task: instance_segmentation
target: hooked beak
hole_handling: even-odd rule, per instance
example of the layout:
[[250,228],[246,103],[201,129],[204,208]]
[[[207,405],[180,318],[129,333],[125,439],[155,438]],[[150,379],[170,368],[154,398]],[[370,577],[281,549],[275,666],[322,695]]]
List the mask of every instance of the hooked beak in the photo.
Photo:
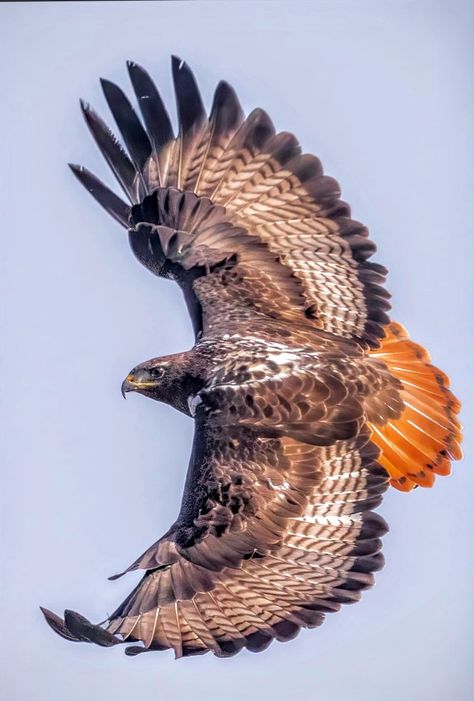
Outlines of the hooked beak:
[[121,392],[123,397],[126,398],[126,393],[134,391],[137,392],[145,391],[155,387],[155,383],[151,380],[146,372],[139,369],[130,373],[123,382],[121,386]]
[[133,380],[133,375],[129,374],[125,380],[123,382],[121,386],[121,392],[124,399],[126,399],[126,393],[132,391],[136,390],[136,385]]

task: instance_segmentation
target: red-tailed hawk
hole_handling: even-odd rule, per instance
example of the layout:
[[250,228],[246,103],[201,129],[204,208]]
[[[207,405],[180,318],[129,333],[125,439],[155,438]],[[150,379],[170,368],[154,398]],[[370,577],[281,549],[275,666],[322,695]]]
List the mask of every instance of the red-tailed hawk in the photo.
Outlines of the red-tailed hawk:
[[369,260],[376,249],[363,225],[352,219],[335,180],[323,174],[319,159],[303,153],[291,132],[276,133],[269,116],[259,108],[245,118],[235,93],[227,83],[219,82],[208,118],[192,73],[185,63],[173,57],[172,66],[180,131],[176,137],[159,93],[146,72],[134,63],[127,64],[143,122],[118,86],[102,80],[105,96],[128,152],[89,105],[82,105],[88,127],[126,195],[123,201],[83,167],[71,166],[77,178],[127,231],[134,255],[153,273],[177,281],[184,293],[197,340],[190,351],[148,361],[134,368],[122,385],[123,392],[134,391],[167,403],[195,420],[195,436],[181,509],[173,526],[126,570],[144,569],[144,577],[106,622],[96,625],[71,610],[62,619],[44,608],[47,622],[64,638],[107,646],[130,641],[127,654],[172,648],[177,656],[208,652],[227,657],[244,648],[261,651],[274,639],[289,640],[303,627],[319,626],[327,613],[358,600],[383,564],[380,539],[388,528],[375,511],[388,484],[405,491],[434,484],[435,476],[449,474],[451,460],[460,458],[459,404],[449,389],[448,377],[430,363],[428,352],[410,340],[403,326],[390,320],[384,267]]

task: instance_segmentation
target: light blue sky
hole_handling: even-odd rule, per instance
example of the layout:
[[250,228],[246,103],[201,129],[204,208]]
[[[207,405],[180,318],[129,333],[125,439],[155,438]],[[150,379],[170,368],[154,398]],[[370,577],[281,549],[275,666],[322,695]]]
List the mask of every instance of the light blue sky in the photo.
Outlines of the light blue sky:
[[137,579],[133,574],[111,584],[106,577],[127,565],[170,525],[176,514],[190,449],[192,425],[187,418],[137,395],[123,402],[119,386],[128,369],[149,357],[185,349],[192,344],[191,326],[178,288],[147,273],[132,257],[124,232],[93,201],[68,172],[66,161],[80,162],[113,183],[79,115],[78,97],[86,98],[109,119],[97,80],[100,74],[128,88],[125,59],[139,61],[155,76],[166,100],[171,100],[170,53],[185,57],[196,73],[208,105],[215,83],[223,77],[235,86],[245,108],[265,107],[279,128],[294,131],[307,151],[319,154],[328,173],[338,178],[355,217],[366,223],[379,247],[378,259],[390,268],[388,285],[394,296],[394,315],[453,378],[454,388],[464,402],[463,422],[472,427],[472,320],[473,212],[472,120],[474,113],[472,70],[472,4],[457,2],[378,2],[250,3],[1,3],[0,8],[2,175],[2,308],[3,542],[1,617],[2,701],[77,701],[103,699],[230,701],[245,699],[352,701],[431,701],[472,698],[473,596],[473,469],[469,457],[433,490],[388,494],[380,510],[392,527],[384,542],[387,565],[361,603],[331,617],[320,630],[304,632],[291,644],[274,644],[266,653],[219,660],[210,655],[175,662],[170,654],[148,654],[129,660],[121,650],[65,643],[47,628],[38,609],[40,603],[60,612],[69,606],[98,621],[115,608]]

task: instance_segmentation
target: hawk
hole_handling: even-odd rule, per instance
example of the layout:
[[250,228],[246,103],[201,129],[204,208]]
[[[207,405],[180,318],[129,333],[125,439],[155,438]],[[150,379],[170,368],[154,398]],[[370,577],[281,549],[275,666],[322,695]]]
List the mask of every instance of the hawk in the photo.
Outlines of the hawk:
[[460,459],[459,403],[450,390],[447,376],[431,364],[427,351],[409,339],[404,327],[390,319],[385,267],[370,260],[375,250],[365,226],[352,218],[336,181],[324,174],[319,158],[303,153],[292,133],[276,131],[267,113],[258,108],[245,117],[234,90],[225,81],[218,84],[208,117],[193,75],[185,62],[171,58],[179,126],[176,136],[157,88],[143,68],[129,61],[128,68],[142,120],[120,88],[105,79],[101,84],[126,150],[96,113],[84,102],[81,107],[89,130],[126,196],[124,201],[86,169],[72,164],[73,173],[93,196],[127,231],[133,254],[154,274],[177,281],[182,289],[193,324],[196,343],[191,350],[137,364],[122,384],[122,394],[133,391],[170,405],[195,420],[194,440],[182,502],[176,521],[164,535],[124,571],[143,570],[142,580],[106,621],[95,625],[76,612],[66,610],[64,619],[43,608],[47,623],[64,638],[110,646],[127,642],[126,654],[172,649],[177,657],[211,652],[224,658],[244,648],[260,652],[274,640],[291,640],[302,627],[319,627],[327,614],[358,600],[383,564],[380,542],[388,527],[375,510],[389,484],[402,491],[432,486],[436,475],[448,475],[451,460]]

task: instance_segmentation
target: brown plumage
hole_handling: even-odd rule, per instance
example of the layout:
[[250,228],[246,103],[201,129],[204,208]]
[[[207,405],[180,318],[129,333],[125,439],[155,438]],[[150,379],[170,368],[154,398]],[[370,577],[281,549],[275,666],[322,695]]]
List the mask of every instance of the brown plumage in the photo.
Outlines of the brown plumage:
[[208,119],[193,76],[186,64],[172,58],[180,130],[177,137],[156,88],[142,67],[128,64],[144,127],[120,88],[103,80],[104,92],[127,149],[128,155],[98,115],[83,103],[85,120],[130,203],[125,203],[85,169],[73,165],[73,171],[95,198],[128,230],[133,254],[154,273],[177,281],[184,293],[197,338],[193,350],[141,363],[125,379],[121,391],[136,391],[172,406],[195,419],[195,436],[181,509],[171,529],[126,570],[144,569],[144,578],[105,623],[96,626],[70,610],[63,620],[44,608],[47,621],[64,638],[107,646],[130,641],[127,654],[172,648],[177,656],[211,652],[224,657],[242,649],[263,650],[273,639],[290,640],[303,627],[315,627],[342,604],[357,601],[383,563],[380,539],[388,527],[374,511],[389,483],[402,490],[432,485],[435,474],[448,474],[451,460],[460,457],[459,403],[451,393],[447,377],[430,364],[427,352],[409,339],[402,326],[390,321],[384,267],[368,260],[375,250],[365,227],[352,219],[335,180],[324,175],[318,158],[302,153],[293,134],[277,133],[264,110],[255,110],[246,119],[230,85],[219,83]]

